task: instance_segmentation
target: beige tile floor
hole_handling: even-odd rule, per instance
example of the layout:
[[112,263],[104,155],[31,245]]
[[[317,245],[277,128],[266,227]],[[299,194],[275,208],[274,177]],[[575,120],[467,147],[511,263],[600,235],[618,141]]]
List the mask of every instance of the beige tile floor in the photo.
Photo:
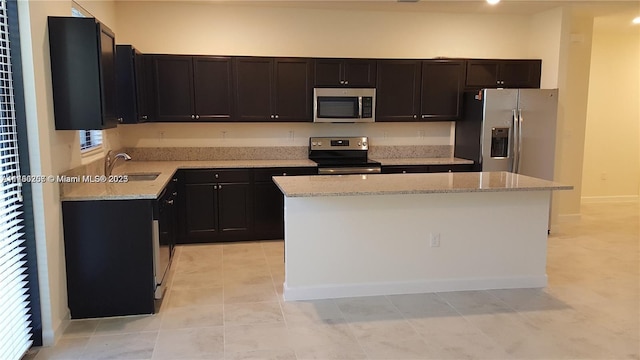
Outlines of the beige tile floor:
[[559,232],[548,239],[548,266],[549,286],[544,289],[478,291],[385,296],[299,302],[283,302],[281,298],[283,278],[283,241],[185,246],[178,247],[170,281],[169,291],[158,314],[147,316],[71,321],[62,338],[54,347],[39,349],[34,359],[449,359],[639,359],[639,263],[638,203],[584,205],[580,222],[561,224]]

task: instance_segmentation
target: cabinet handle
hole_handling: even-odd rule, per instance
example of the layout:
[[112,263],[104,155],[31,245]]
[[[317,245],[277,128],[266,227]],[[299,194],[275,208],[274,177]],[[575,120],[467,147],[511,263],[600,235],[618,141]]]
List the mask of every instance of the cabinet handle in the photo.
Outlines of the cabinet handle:
[[177,192],[173,192],[172,194],[173,196],[177,196]]
[[273,119],[274,117],[274,115],[271,115],[270,118]]
[[276,114],[275,117],[276,119],[279,118],[279,115]]
[[283,176],[287,176],[287,173],[285,172],[281,175]]
[[416,119],[417,119],[417,115],[413,115],[413,118]]
[[144,120],[147,120],[148,118],[148,116],[147,115],[143,115],[141,118]]
[[177,178],[173,178],[172,181],[174,182],[178,182],[178,179]]
[[216,185],[214,185],[214,190],[217,190],[218,188],[218,186]]
[[171,200],[167,200],[165,203],[168,205],[172,205],[174,204],[174,200],[172,198]]
[[346,81],[342,80],[341,79],[340,84],[345,84],[345,82]]
[[349,84],[349,82],[348,81],[344,81],[344,84]]
[[195,119],[195,115],[191,115],[191,118],[194,119]]
[[426,115],[421,115],[421,118],[424,119],[428,116]]
[[408,172],[405,170],[403,170],[402,173],[405,174]]
[[117,117],[117,121],[120,123],[123,123],[123,119],[124,118],[120,117],[118,119]]
[[214,176],[216,179],[219,178],[219,174],[217,172]]
[[198,119],[201,117],[198,115],[196,115],[195,118]]
[[221,190],[222,189],[222,185],[218,185],[218,189]]

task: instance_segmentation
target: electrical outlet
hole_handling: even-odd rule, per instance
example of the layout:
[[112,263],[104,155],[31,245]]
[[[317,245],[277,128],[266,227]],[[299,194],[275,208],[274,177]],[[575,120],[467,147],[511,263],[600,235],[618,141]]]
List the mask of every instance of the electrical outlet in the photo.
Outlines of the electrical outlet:
[[430,233],[430,247],[440,247],[440,233]]

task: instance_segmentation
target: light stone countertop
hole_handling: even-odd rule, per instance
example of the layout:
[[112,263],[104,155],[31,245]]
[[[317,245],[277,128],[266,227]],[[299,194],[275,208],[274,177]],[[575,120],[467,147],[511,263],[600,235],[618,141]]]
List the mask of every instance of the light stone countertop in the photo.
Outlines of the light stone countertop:
[[382,166],[397,165],[453,165],[472,164],[475,163],[471,160],[464,159],[448,157],[432,158],[374,158],[376,157],[370,159],[380,162]]
[[[161,173],[156,179],[151,181],[131,181],[124,183],[69,183],[63,184],[60,197],[61,201],[113,200],[152,199],[156,199],[178,169],[245,168],[290,167],[317,167],[316,163],[307,159],[297,159],[295,160],[222,160],[200,161],[137,161],[119,162],[113,171],[112,175],[119,175],[129,173]],[[470,160],[446,157],[448,158],[415,158],[393,159],[376,159],[384,165],[422,165],[473,164]],[[101,173],[88,175],[103,175]]]
[[397,174],[347,175],[325,175],[286,177],[278,176],[272,177],[286,197],[350,196],[359,195],[423,194],[434,193],[500,192],[513,191],[570,190],[574,187],[541,179],[505,172],[460,172],[456,173],[431,173]]
[[307,159],[297,160],[230,160],[208,161],[137,161],[119,162],[112,172],[113,176],[130,173],[160,173],[156,179],[151,181],[131,181],[123,183],[69,183],[63,184],[60,197],[61,201],[111,200],[156,199],[178,169],[219,168],[257,168],[280,167],[317,167],[316,163]]

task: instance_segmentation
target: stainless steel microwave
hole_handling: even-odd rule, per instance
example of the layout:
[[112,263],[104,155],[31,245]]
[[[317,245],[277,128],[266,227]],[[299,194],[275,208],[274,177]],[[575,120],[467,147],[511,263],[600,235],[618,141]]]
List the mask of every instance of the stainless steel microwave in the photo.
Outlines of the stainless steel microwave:
[[375,118],[376,88],[314,88],[314,101],[313,105],[314,113],[314,122],[340,122],[344,123],[363,122],[374,122]]

